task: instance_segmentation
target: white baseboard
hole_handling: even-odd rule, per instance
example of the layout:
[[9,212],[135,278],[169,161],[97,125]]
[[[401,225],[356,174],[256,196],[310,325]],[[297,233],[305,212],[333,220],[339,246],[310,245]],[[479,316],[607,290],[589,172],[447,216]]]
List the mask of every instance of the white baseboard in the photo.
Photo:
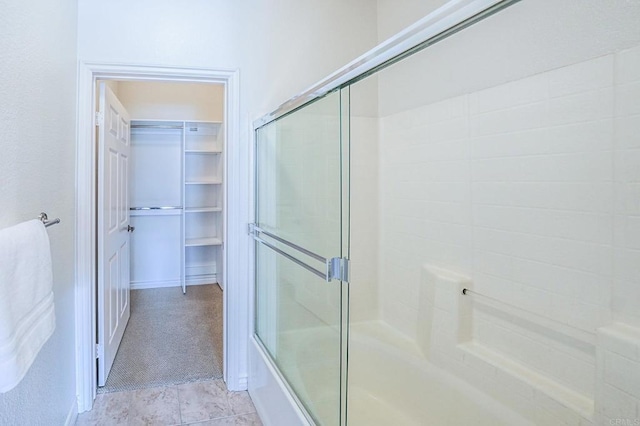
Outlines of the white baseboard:
[[209,275],[199,276],[191,278],[187,278],[186,281],[186,285],[188,286],[199,285],[204,285],[208,284],[217,283],[217,278],[216,274],[212,274],[214,275]]
[[166,280],[164,281],[131,281],[130,286],[131,290],[136,290],[154,288],[177,287],[181,286],[181,280]]
[[76,398],[74,398],[70,409],[64,423],[65,426],[72,426],[76,423],[78,415],[78,408]]
[[[182,286],[180,280],[167,280],[165,281],[131,281],[130,286],[131,290],[136,290],[157,288],[176,287]],[[188,286],[205,285],[215,283],[217,283],[217,278],[215,274],[213,275],[208,275],[199,277],[189,278],[186,279],[186,285]]]

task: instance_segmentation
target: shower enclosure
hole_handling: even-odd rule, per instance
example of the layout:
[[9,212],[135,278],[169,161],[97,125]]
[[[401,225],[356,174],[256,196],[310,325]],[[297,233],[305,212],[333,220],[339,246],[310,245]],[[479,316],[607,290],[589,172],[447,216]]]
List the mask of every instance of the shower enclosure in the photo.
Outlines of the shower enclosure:
[[339,424],[345,413],[346,352],[348,308],[349,198],[348,89],[333,91],[298,111],[273,121],[257,130],[256,147],[256,222],[252,230],[255,241],[256,334],[310,418],[319,424]]
[[[250,231],[255,243],[255,345],[304,425],[401,425],[446,424],[506,425],[609,424],[617,418],[633,423],[640,413],[640,319],[637,308],[640,297],[640,173],[640,35],[637,31],[640,5],[541,1],[465,1],[451,2],[303,94],[255,124],[255,222]],[[558,30],[563,37],[543,37],[536,29],[540,22],[579,22]],[[261,415],[275,402],[255,391],[269,379],[256,376],[253,396]],[[266,424],[295,424],[291,421],[267,419]],[[602,19],[596,27],[588,19]]]

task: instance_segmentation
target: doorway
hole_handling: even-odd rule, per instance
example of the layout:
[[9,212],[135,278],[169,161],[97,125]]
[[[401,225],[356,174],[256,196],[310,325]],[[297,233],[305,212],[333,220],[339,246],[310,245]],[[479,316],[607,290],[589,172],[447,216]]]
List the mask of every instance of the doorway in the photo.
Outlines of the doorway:
[[95,87],[98,80],[158,81],[222,84],[225,94],[224,113],[229,153],[225,171],[229,183],[228,204],[229,221],[227,225],[229,243],[225,248],[228,254],[225,274],[228,285],[222,301],[225,326],[223,331],[224,349],[224,379],[229,390],[245,390],[247,385],[246,340],[248,336],[247,299],[247,272],[241,253],[246,252],[247,246],[245,228],[249,208],[238,200],[247,199],[249,182],[240,172],[244,165],[241,156],[243,149],[239,143],[239,83],[237,71],[102,64],[82,62],[79,71],[78,146],[77,171],[76,270],[76,312],[77,382],[79,412],[89,410],[96,395],[97,383],[96,348],[97,326],[97,263],[95,257],[97,246],[97,217],[96,204],[98,193],[94,183],[97,177],[97,153],[95,147]]
[[97,83],[98,221],[98,284],[97,293],[98,337],[98,391],[104,393],[222,378],[222,291],[224,287],[226,195],[224,117],[224,85],[217,84],[108,80]]

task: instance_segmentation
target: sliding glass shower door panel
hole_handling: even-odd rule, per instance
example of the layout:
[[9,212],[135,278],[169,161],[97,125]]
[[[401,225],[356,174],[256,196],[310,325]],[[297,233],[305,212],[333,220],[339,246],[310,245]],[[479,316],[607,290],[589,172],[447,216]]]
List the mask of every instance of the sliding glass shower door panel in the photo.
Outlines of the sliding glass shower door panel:
[[346,270],[344,258],[348,257],[348,144],[342,114],[348,93],[336,91],[301,109],[257,129],[256,158],[256,226],[254,232],[256,244],[256,334],[300,404],[315,423],[323,425],[339,425],[344,411],[344,373],[346,369],[346,344],[347,284],[344,274]]
[[341,254],[341,222],[342,218],[341,201],[342,166],[340,92],[333,92],[325,97],[258,130],[257,159],[257,211],[256,222],[260,227],[324,257],[336,256]]
[[258,243],[256,253],[259,281],[257,333],[283,377],[314,421],[320,425],[339,425],[340,410],[340,342],[341,325],[340,310],[341,296],[339,283],[329,283],[265,246]]

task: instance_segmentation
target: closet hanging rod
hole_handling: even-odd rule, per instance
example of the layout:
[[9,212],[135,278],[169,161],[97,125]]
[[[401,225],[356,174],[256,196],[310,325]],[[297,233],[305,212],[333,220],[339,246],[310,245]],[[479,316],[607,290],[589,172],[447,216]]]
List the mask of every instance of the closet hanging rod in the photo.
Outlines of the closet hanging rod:
[[132,211],[149,210],[180,210],[183,208],[180,206],[154,206],[152,207],[130,207],[131,212]]
[[185,126],[179,125],[163,125],[157,124],[159,125],[136,124],[132,124],[131,127],[133,129],[170,129],[183,130]]
[[62,221],[58,218],[50,220],[49,220],[47,215],[45,212],[41,212],[38,218],[44,225],[46,227],[48,227],[59,223]]

